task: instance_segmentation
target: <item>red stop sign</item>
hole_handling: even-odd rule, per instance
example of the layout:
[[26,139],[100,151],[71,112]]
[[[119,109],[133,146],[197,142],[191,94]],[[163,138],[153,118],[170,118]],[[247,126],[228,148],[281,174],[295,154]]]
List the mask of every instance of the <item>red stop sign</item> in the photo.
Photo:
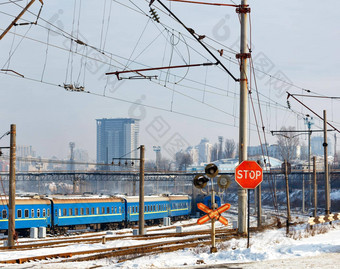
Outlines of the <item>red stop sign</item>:
[[236,167],[235,172],[235,179],[238,184],[243,188],[248,189],[253,189],[255,188],[262,182],[263,178],[263,171],[260,165],[255,161],[244,161]]

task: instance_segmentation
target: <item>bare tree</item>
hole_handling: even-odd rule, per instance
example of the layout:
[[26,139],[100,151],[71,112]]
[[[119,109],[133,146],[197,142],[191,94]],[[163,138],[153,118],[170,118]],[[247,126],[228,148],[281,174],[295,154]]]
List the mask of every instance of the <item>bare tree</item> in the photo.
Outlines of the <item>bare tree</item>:
[[225,144],[225,148],[224,153],[225,151],[225,157],[228,158],[233,158],[235,155],[236,144],[234,140],[232,139],[226,139]]
[[[296,150],[299,144],[299,139],[295,132],[285,132],[284,133],[278,134],[278,139],[277,141],[280,153],[282,160],[286,160],[288,161],[293,159],[297,157],[296,154],[297,150]],[[296,129],[295,128],[291,126],[289,127],[283,127],[282,126],[281,131],[293,131]]]
[[192,164],[192,159],[189,153],[179,152],[177,152],[175,156],[175,158],[176,164],[180,171],[181,170],[186,170],[187,166],[191,164]]

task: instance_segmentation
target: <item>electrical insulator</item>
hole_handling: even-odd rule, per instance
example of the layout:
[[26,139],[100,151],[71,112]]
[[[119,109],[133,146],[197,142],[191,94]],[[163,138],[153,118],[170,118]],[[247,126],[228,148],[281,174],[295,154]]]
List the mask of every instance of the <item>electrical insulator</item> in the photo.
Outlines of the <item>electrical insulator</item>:
[[155,9],[154,8],[150,8],[150,11],[149,11],[151,15],[153,20],[159,23],[160,23],[160,20],[158,19],[160,19]]

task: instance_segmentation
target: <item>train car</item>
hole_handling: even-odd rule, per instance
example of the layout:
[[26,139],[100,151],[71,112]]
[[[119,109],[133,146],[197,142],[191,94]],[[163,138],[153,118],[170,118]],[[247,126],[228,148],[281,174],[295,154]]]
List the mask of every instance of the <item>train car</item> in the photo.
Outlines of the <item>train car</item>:
[[[168,217],[169,213],[168,214],[169,208],[169,198],[165,196],[145,196],[144,201],[144,218],[146,222],[151,224],[159,221],[165,217]],[[136,223],[139,219],[139,196],[125,196],[126,202],[126,219],[128,223]]]
[[169,195],[170,205],[170,212],[169,216],[173,219],[188,219],[191,213],[191,200],[190,196],[186,195],[171,195],[170,197]]
[[[211,202],[211,195],[208,195],[204,197],[203,200],[203,204],[204,204],[210,208],[212,207]],[[219,208],[221,205],[221,198],[219,196],[215,195],[215,202]]]
[[[19,234],[23,234],[27,233],[28,229],[32,227],[44,227],[49,228],[51,225],[51,204],[50,200],[44,198],[39,196],[28,196],[24,197],[16,197],[15,201],[16,205],[15,209],[15,228]],[[0,205],[0,231],[7,233],[8,227],[8,207],[7,205],[8,197],[2,196],[1,199],[2,203]]]
[[106,196],[75,196],[55,196],[51,197],[53,214],[52,218],[52,222],[55,230],[60,230],[60,226],[65,230],[66,228],[83,229],[89,227],[95,229],[101,229],[105,228],[112,229],[118,227],[123,227],[125,219],[125,203],[123,198]]

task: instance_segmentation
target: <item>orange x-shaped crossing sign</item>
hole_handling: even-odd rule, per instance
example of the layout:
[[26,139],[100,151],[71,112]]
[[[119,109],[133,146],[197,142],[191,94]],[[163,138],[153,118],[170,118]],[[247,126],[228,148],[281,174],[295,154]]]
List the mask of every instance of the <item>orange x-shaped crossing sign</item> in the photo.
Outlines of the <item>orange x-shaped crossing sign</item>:
[[207,214],[199,219],[198,219],[197,223],[201,225],[208,221],[208,220],[213,219],[219,220],[222,224],[227,225],[228,225],[228,220],[221,215],[221,214],[229,209],[231,205],[229,204],[222,205],[222,206],[215,210],[210,209],[210,208],[202,203],[198,203],[197,205],[199,209],[203,211]]

